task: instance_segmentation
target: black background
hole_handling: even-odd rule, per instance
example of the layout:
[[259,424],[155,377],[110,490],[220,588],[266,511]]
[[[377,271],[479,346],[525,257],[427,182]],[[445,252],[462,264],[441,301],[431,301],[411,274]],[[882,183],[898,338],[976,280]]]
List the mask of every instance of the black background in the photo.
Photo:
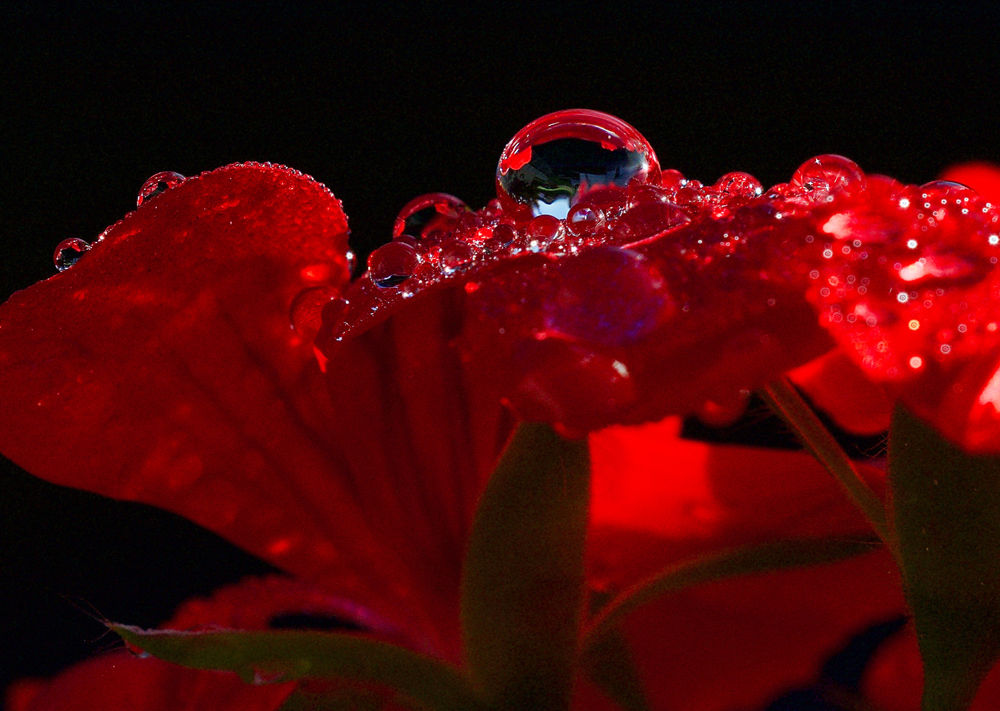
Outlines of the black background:
[[[147,177],[163,169],[192,174],[243,159],[291,164],[330,186],[345,203],[359,255],[387,239],[397,208],[419,193],[444,190],[478,208],[492,197],[495,162],[506,141],[525,123],[552,110],[583,106],[616,114],[634,125],[651,141],[663,165],[708,182],[731,170],[747,170],[767,184],[785,181],[805,158],[827,152],[846,154],[866,169],[918,183],[930,180],[946,165],[971,158],[1000,160],[998,10],[915,5],[721,4],[654,10],[654,6],[506,5],[486,11],[433,7],[313,8],[224,3],[190,12],[169,3],[2,9],[0,157],[0,299],[53,273],[51,250],[64,237],[91,239],[135,206],[136,192]],[[0,480],[0,687],[18,676],[47,674],[110,643],[86,610],[140,625],[156,625],[181,599],[267,567],[174,516],[40,483],[4,460]]]

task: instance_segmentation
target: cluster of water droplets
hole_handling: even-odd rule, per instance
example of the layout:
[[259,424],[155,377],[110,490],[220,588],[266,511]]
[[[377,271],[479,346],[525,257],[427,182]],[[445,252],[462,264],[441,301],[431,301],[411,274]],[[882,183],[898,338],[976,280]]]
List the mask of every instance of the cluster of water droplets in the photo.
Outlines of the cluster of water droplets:
[[[93,244],[76,237],[62,240],[55,248],[53,256],[54,265],[59,272],[65,271],[76,265],[81,258],[90,250]],[[137,198],[137,206],[141,206],[166,191],[182,183],[186,180],[185,176],[171,171],[163,171],[155,174],[146,180],[140,188]]]

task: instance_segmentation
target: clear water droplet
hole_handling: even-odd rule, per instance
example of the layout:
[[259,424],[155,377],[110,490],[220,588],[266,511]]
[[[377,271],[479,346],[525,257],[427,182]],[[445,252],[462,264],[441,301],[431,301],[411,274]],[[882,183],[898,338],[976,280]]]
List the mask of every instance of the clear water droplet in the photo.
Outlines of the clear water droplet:
[[526,231],[528,242],[528,249],[535,252],[543,251],[554,242],[562,240],[565,236],[565,226],[561,220],[551,215],[540,215],[532,220],[528,225]]
[[440,244],[439,261],[442,271],[446,274],[451,274],[460,270],[470,264],[474,256],[474,252],[471,246],[461,240],[452,238]]
[[54,264],[58,271],[63,272],[75,265],[84,254],[91,248],[91,244],[79,238],[68,238],[59,243],[56,248],[53,256]]
[[501,223],[494,228],[490,237],[486,242],[484,246],[492,253],[496,253],[504,251],[517,241],[519,236],[517,231],[512,225],[505,223]]
[[137,206],[139,206],[171,188],[180,184],[186,180],[185,176],[175,172],[169,171],[166,171],[155,174],[145,181],[140,190],[137,200]]
[[792,184],[801,188],[810,201],[831,200],[834,193],[852,190],[863,187],[865,177],[859,166],[848,158],[833,154],[826,154],[811,158],[800,166],[793,175]]
[[497,194],[506,213],[517,214],[527,212],[530,216],[550,215],[563,220],[573,205],[584,200],[593,201],[599,193],[621,191],[635,183],[657,183],[660,178],[660,167],[652,147],[632,126],[614,116],[590,110],[567,110],[543,116],[521,129],[507,145],[502,153],[497,170]]
[[337,299],[339,295],[335,288],[328,286],[316,286],[301,290],[293,299],[289,309],[290,326],[299,334],[308,340],[314,340],[322,325],[324,310],[331,301]]
[[754,176],[747,173],[736,171],[722,176],[713,186],[713,190],[721,194],[727,202],[733,199],[751,199],[760,196],[764,190],[761,184]]
[[404,235],[409,235],[419,240],[428,238],[453,231],[464,214],[469,213],[469,207],[459,198],[443,193],[430,193],[416,197],[406,204],[398,214],[394,224],[393,233],[394,238]]
[[375,285],[382,288],[388,288],[397,286],[411,277],[414,273],[419,263],[419,255],[413,247],[401,241],[394,241],[380,247],[369,256],[368,263],[368,270],[369,276]]
[[566,219],[566,229],[572,236],[581,238],[595,235],[605,224],[606,219],[604,211],[597,207],[584,202],[576,204],[569,212]]

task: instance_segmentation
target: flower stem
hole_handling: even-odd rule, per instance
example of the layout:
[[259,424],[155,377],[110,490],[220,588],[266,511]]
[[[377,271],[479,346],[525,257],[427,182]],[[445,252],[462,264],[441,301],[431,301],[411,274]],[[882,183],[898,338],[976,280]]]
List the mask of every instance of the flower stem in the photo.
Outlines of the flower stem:
[[863,479],[846,453],[810,406],[786,378],[781,378],[766,386],[760,393],[772,411],[780,417],[798,436],[807,450],[826,468],[843,487],[851,500],[871,523],[876,533],[898,559],[897,549],[890,531],[884,506],[879,498]]

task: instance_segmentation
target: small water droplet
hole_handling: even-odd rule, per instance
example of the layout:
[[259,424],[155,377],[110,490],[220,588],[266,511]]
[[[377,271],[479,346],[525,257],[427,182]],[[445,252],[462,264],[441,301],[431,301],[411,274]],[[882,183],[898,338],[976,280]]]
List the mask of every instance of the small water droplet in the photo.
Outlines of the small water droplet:
[[544,251],[552,243],[563,239],[565,235],[565,226],[561,220],[551,215],[539,215],[528,224],[526,234],[528,241],[528,249],[535,252]]
[[380,247],[369,256],[368,263],[368,270],[369,276],[374,284],[382,288],[387,288],[397,286],[411,277],[415,271],[419,262],[419,255],[413,247],[401,241],[394,241]]
[[290,325],[295,331],[308,340],[313,340],[319,331],[323,321],[324,310],[331,301],[336,299],[340,301],[337,290],[329,286],[316,286],[301,290],[293,299],[289,309]]
[[464,268],[473,260],[474,252],[470,245],[459,239],[452,238],[447,240],[440,245],[439,260],[442,271],[446,274],[451,274]]
[[764,190],[761,184],[754,176],[747,173],[736,171],[722,176],[713,186],[713,190],[721,194],[727,202],[736,199],[751,199],[760,196]]
[[65,271],[76,264],[83,255],[91,248],[91,244],[79,238],[68,238],[59,243],[56,248],[53,257],[55,266],[59,272]]
[[394,239],[404,235],[409,235],[419,240],[450,232],[456,228],[461,217],[470,211],[468,206],[459,198],[443,193],[430,193],[416,197],[406,204],[398,214],[394,224],[393,233]]
[[545,214],[564,219],[573,205],[586,199],[592,202],[598,193],[620,191],[634,183],[657,183],[660,178],[660,167],[652,147],[632,126],[611,115],[589,110],[567,110],[543,116],[521,129],[507,145],[502,153],[497,170],[497,194],[506,213],[515,214],[527,210],[533,217]]
[[505,223],[501,223],[494,228],[490,237],[486,242],[484,246],[492,253],[496,253],[504,251],[517,241],[519,236],[517,231],[512,225]]
[[569,210],[566,220],[566,229],[572,236],[580,238],[593,236],[604,227],[606,218],[602,209],[582,201]]
[[814,157],[802,164],[793,175],[792,184],[801,188],[811,201],[825,201],[831,199],[834,193],[861,188],[864,184],[864,175],[859,166],[847,158],[833,154],[827,154]]
[[182,175],[172,171],[165,171],[155,174],[145,181],[140,190],[137,200],[137,207],[172,188],[182,183],[187,179]]

